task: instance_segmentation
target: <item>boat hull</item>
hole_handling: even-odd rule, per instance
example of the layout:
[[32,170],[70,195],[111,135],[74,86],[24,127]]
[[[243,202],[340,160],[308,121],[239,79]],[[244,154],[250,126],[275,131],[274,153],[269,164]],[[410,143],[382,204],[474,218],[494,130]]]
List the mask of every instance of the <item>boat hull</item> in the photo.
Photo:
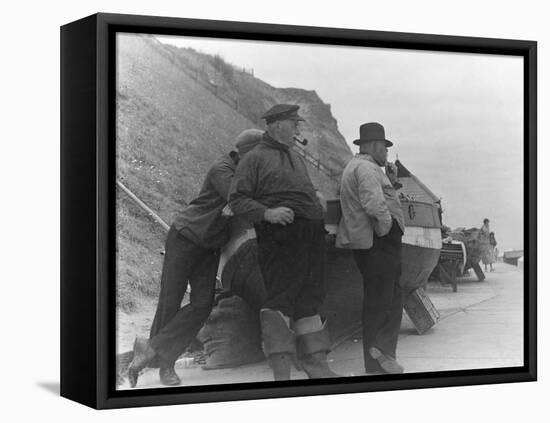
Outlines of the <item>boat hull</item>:
[[425,285],[429,276],[437,264],[439,259],[440,251],[439,249],[426,248],[408,244],[403,244],[402,253],[402,273],[400,281],[400,285],[407,291],[411,291]]
[[429,276],[438,262],[442,245],[441,232],[439,228],[435,228],[412,226],[406,226],[402,241],[403,241],[402,252],[402,273],[400,281],[400,285],[407,291],[411,291],[425,285]]

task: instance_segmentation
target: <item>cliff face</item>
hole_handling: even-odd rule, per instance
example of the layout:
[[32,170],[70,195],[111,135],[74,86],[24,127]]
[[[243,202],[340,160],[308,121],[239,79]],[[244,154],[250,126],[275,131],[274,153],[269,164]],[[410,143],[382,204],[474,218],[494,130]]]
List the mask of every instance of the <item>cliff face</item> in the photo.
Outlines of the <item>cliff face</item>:
[[[220,57],[206,55],[193,50],[164,45],[151,36],[121,35],[117,40],[117,178],[121,181],[164,220],[170,224],[179,210],[187,204],[199,190],[208,167],[219,156],[232,150],[237,135],[246,128],[265,128],[260,117],[268,108],[277,103],[293,103],[301,105],[300,112],[306,120],[303,126],[303,135],[309,142],[305,150],[297,146],[304,156],[314,184],[330,199],[337,194],[339,175],[352,154],[337,127],[337,123],[330,111],[330,106],[322,101],[315,92],[292,88],[277,89],[248,73],[225,63]],[[136,305],[137,292],[147,296],[157,293],[161,266],[164,232],[119,191],[117,198],[118,304],[128,310]]]
[[278,98],[278,102],[285,103],[298,104],[302,107],[300,113],[304,115],[306,122],[304,126],[304,135],[312,143],[307,146],[308,152],[314,157],[319,158],[321,162],[335,174],[339,177],[344,167],[351,158],[352,154],[344,138],[338,130],[336,119],[332,116],[330,105],[323,102],[319,97],[315,91],[309,91],[293,88],[277,89]]

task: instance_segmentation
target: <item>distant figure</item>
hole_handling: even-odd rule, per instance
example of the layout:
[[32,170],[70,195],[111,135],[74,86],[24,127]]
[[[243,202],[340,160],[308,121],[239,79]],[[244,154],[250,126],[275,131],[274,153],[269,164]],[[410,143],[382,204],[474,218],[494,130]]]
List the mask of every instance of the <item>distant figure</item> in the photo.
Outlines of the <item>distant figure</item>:
[[[207,174],[199,194],[176,218],[167,235],[159,298],[155,315],[148,339],[135,338],[133,362],[129,365],[128,376],[131,387],[135,387],[141,370],[146,367],[159,368],[160,383],[167,386],[179,385],[181,381],[174,368],[175,362],[194,339],[210,314],[213,304],[220,247],[226,243],[229,237],[228,227],[229,219],[232,214],[227,207],[229,187],[239,160],[260,142],[264,132],[250,128],[239,135],[236,144],[237,152],[232,152],[221,157],[212,165]],[[191,287],[190,302],[181,308],[181,302],[189,284]]]
[[497,251],[498,251],[496,247],[497,243],[494,232],[490,232],[489,237],[489,241],[491,249],[491,254],[490,259],[491,257],[490,264],[490,272],[494,271],[494,267],[493,265],[497,260]]
[[[490,243],[490,222],[488,218],[483,219],[483,225],[480,229],[478,237],[481,259],[484,265],[485,272],[487,272],[487,266],[491,264],[493,259],[492,257],[494,253]],[[492,270],[492,264],[491,267]]]

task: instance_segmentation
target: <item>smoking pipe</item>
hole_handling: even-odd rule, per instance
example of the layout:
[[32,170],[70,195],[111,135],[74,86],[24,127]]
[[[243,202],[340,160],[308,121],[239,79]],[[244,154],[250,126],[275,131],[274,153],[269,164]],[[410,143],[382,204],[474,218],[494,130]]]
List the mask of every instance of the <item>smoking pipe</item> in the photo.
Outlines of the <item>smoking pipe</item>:
[[304,146],[306,146],[308,144],[308,140],[304,138],[305,139],[299,139],[299,138],[295,136],[293,137],[294,141],[295,141]]

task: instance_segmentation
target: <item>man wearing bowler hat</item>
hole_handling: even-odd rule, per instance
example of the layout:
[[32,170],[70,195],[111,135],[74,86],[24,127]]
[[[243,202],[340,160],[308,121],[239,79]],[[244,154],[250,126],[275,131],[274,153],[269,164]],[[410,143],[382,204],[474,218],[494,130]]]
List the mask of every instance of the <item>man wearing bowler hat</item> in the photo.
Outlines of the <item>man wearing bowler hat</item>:
[[259,145],[242,160],[235,174],[230,192],[229,203],[234,213],[243,217],[253,223],[257,235],[258,249],[258,260],[267,292],[267,297],[260,312],[263,346],[276,381],[290,379],[291,363],[298,359],[302,368],[310,378],[325,378],[338,376],[330,370],[327,361],[327,354],[330,350],[330,341],[326,323],[319,314],[319,308],[324,299],[324,264],[325,254],[323,210],[302,158],[291,149],[296,136],[300,134],[299,123],[304,120],[298,113],[299,105],[278,104],[267,111],[262,118],[266,120],[267,128]]
[[363,277],[364,291],[362,324],[363,328],[363,350],[366,373],[402,373],[404,369],[396,360],[396,351],[398,335],[401,323],[403,303],[402,293],[399,284],[401,272],[401,239],[404,232],[404,219],[396,189],[398,185],[396,167],[388,164],[386,174],[383,169],[387,164],[387,149],[394,144],[386,139],[384,127],[377,122],[360,125],[360,137],[353,143],[359,146],[360,151],[348,164],[343,172],[340,193],[342,212],[336,242],[337,247],[352,249],[355,261]]
[[[230,184],[239,160],[257,146],[264,132],[254,129],[244,130],[237,138],[236,145],[237,150],[221,157],[210,167],[198,196],[177,216],[167,235],[159,298],[154,319],[151,327],[149,339],[136,339],[134,346],[134,356],[127,372],[131,387],[136,386],[140,371],[146,367],[158,367],[161,384],[169,386],[179,385],[181,381],[174,368],[175,362],[194,339],[210,314],[214,298],[216,276],[219,259],[219,249],[229,240],[228,225],[231,214],[227,207],[227,203]],[[190,302],[181,308],[181,302],[189,284],[191,288]]]

